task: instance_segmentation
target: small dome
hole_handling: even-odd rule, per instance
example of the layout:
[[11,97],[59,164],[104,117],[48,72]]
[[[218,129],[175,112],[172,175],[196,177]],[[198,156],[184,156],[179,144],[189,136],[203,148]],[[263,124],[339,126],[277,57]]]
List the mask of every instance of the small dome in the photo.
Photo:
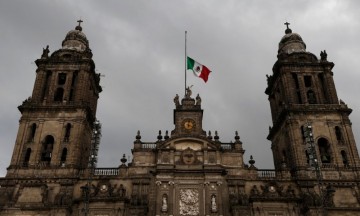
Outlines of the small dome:
[[83,52],[84,51],[88,48],[89,44],[88,40],[87,40],[86,36],[82,31],[80,24],[74,28],[76,29],[68,32],[65,38],[62,43],[62,48],[64,49],[68,49],[75,50]]
[[287,31],[285,35],[284,35],[279,43],[279,48],[278,53],[287,53],[287,54],[295,52],[306,52],[306,45],[299,34],[295,33],[292,33],[291,30],[289,31]]

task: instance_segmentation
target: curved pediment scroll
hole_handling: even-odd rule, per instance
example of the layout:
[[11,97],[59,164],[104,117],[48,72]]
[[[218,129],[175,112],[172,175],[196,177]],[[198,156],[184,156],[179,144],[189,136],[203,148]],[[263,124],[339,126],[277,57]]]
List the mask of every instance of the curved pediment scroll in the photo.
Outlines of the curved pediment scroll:
[[205,163],[209,163],[213,164],[216,163],[216,152],[221,150],[220,145],[206,139],[196,138],[183,137],[183,138],[170,139],[163,143],[157,147],[158,155],[157,164],[167,165],[172,164],[179,166],[196,166],[201,165]]
[[173,149],[177,151],[182,151],[189,148],[195,151],[210,150],[217,150],[221,149],[219,144],[205,139],[197,138],[175,138],[177,139],[172,139],[168,140],[157,147],[160,150]]

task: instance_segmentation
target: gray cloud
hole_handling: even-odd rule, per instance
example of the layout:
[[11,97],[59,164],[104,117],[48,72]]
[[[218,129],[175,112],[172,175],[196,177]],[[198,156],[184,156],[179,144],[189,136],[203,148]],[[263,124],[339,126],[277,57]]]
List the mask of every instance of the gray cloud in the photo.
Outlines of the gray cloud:
[[122,153],[130,154],[136,131],[141,130],[143,141],[155,141],[159,130],[173,130],[172,114],[174,107],[172,100],[175,94],[184,95],[184,30],[188,31],[188,54],[213,70],[207,84],[188,73],[188,84],[194,84],[193,92],[201,94],[204,111],[204,130],[218,131],[222,142],[234,141],[234,131],[238,130],[245,149],[245,163],[253,154],[258,168],[272,168],[272,156],[269,142],[266,138],[271,121],[269,105],[264,91],[266,87],[266,74],[272,73],[272,67],[276,60],[277,46],[285,30],[284,22],[289,21],[293,30],[301,35],[307,45],[307,50],[318,56],[321,50],[327,50],[329,60],[335,62],[334,77],[338,94],[354,111],[351,118],[356,139],[360,140],[360,102],[357,95],[360,91],[358,83],[360,79],[358,55],[359,55],[360,22],[358,1],[237,1],[120,1],[15,1],[0,2],[0,5],[0,87],[0,96],[2,103],[0,110],[0,141],[2,148],[0,155],[0,176],[4,176],[11,157],[20,115],[16,107],[31,94],[35,76],[36,67],[32,62],[40,56],[43,47],[49,44],[51,52],[58,49],[67,32],[75,27],[77,18],[84,19],[83,30],[90,42],[94,55],[97,71],[105,75],[101,81],[104,89],[99,98],[98,117],[103,124],[103,135],[100,148],[99,167],[113,167],[118,166]]

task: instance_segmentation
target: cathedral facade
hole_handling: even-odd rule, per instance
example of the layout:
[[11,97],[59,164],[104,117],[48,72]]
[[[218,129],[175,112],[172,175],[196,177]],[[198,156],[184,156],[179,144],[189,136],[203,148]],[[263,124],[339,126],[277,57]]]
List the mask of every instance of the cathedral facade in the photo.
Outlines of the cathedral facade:
[[306,45],[300,35],[287,28],[279,44],[278,58],[273,67],[273,73],[267,76],[267,86],[265,92],[268,96],[273,124],[269,131],[275,170],[258,169],[253,158],[246,164],[243,158],[244,151],[239,135],[235,132],[233,142],[227,143],[221,142],[217,133],[205,132],[202,125],[203,113],[200,96],[192,94],[191,88],[187,88],[184,96],[174,98],[174,129],[163,133],[159,131],[157,140],[150,142],[142,141],[140,131],[136,135],[132,150],[133,160],[128,162],[124,155],[118,168],[97,168],[95,159],[101,127],[96,118],[97,101],[101,92],[100,75],[95,72],[95,67],[88,41],[79,24],[76,28],[68,32],[62,43],[62,48],[50,54],[48,48],[44,49],[41,57],[35,61],[37,66],[35,82],[32,95],[19,106],[21,117],[12,158],[5,177],[0,178],[0,215],[35,215],[148,216],[237,216],[360,215],[360,161],[349,117],[352,110],[342,101],[338,99],[332,71],[334,64],[328,61],[326,51],[322,51],[319,58],[306,50]]

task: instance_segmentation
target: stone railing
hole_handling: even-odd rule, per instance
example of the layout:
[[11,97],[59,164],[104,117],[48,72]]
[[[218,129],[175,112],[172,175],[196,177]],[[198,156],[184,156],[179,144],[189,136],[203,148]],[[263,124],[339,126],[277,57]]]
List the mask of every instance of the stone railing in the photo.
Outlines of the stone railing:
[[145,149],[156,149],[156,143],[150,142],[143,142],[142,144],[142,148]]
[[231,144],[229,143],[222,143],[221,146],[222,149],[225,150],[231,150],[232,148]]
[[38,167],[50,167],[50,161],[39,161],[37,164]]
[[320,168],[323,169],[336,169],[339,167],[337,165],[328,163],[325,163],[321,164]]
[[95,168],[94,171],[94,175],[97,176],[115,176],[119,174],[119,169],[117,168]]
[[276,171],[272,169],[259,169],[258,172],[258,178],[263,179],[276,178]]

